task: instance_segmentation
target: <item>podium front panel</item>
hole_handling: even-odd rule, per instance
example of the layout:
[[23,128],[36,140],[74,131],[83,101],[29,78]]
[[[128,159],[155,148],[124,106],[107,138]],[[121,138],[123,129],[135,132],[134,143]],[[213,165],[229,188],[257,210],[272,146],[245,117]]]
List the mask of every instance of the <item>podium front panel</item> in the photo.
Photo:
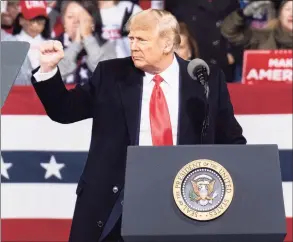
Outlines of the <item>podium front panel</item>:
[[[277,146],[272,145],[197,145],[195,146],[151,147],[129,147],[128,152],[126,172],[122,222],[122,234],[125,240],[138,242],[143,241],[181,241],[259,241],[283,241],[286,231],[285,211],[283,199],[281,174]],[[233,181],[234,193],[231,204],[222,215],[212,220],[204,221],[195,220],[187,216],[178,208],[173,196],[173,185],[175,177],[180,169],[190,162],[199,159],[209,159],[221,164],[229,173]]]

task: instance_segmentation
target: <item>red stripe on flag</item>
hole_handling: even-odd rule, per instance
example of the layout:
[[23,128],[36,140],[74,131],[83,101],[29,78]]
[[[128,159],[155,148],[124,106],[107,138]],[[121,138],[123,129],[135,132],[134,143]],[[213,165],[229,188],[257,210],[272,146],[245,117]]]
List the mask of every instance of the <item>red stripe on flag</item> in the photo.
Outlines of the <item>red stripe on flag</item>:
[[[32,241],[45,242],[52,241],[59,242],[63,242],[68,241],[71,223],[71,220],[37,219],[2,219],[1,222],[2,240],[0,240],[4,242],[21,241],[27,241],[34,242]],[[287,235],[284,241],[287,242],[293,242],[292,231],[292,218],[287,218]]]
[[39,242],[45,242],[51,241],[60,242],[64,242],[68,241],[70,231],[71,221],[70,219],[64,219],[60,220],[56,219],[1,219],[1,230],[2,234],[1,237],[1,241],[6,242],[12,242],[19,241],[26,242],[24,241],[34,242],[32,241]]
[[286,219],[287,225],[287,235],[284,241],[287,242],[292,242],[293,240],[293,220],[292,218],[288,218]]
[[[281,84],[276,84],[247,85],[241,84],[232,84],[228,85],[232,101],[234,108],[235,114],[292,114],[292,84]],[[20,87],[16,86],[12,88],[6,102],[1,110],[2,114],[23,114],[38,115],[45,114],[43,107],[34,90],[33,87]]]

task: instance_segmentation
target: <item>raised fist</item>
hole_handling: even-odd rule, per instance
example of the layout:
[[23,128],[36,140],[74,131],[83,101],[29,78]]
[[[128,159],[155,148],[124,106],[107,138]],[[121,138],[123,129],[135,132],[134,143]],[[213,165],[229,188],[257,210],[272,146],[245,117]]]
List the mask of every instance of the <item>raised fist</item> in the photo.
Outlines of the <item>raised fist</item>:
[[64,53],[62,43],[59,41],[51,40],[50,40],[43,42],[40,46],[39,51],[40,49],[40,72],[46,73],[52,71],[64,57]]

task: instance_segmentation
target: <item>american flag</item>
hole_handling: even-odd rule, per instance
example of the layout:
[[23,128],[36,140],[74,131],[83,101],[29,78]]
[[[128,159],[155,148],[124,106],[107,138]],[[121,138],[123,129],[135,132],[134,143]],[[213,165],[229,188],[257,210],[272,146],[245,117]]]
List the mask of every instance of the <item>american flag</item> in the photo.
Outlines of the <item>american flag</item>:
[[[1,156],[1,176],[2,180],[1,189],[2,241],[36,241],[40,242],[47,241],[67,241],[76,198],[75,193],[77,183],[87,157],[91,134],[91,119],[67,125],[59,124],[52,121],[47,117],[39,100],[32,87],[14,87],[11,92],[6,103],[2,109],[1,138],[2,151]],[[283,190],[288,229],[287,241],[292,241],[292,135],[292,85],[287,84],[252,85],[230,84],[229,88],[236,116],[244,130],[244,134],[250,144],[277,144],[280,151],[280,158],[283,183]]]

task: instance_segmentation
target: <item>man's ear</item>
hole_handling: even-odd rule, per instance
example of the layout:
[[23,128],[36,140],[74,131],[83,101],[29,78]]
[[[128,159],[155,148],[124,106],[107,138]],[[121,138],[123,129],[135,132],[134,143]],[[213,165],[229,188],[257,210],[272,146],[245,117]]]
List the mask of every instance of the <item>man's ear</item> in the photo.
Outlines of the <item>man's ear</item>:
[[165,54],[167,54],[171,52],[173,47],[173,44],[171,40],[169,39],[168,38],[165,42],[164,51]]

